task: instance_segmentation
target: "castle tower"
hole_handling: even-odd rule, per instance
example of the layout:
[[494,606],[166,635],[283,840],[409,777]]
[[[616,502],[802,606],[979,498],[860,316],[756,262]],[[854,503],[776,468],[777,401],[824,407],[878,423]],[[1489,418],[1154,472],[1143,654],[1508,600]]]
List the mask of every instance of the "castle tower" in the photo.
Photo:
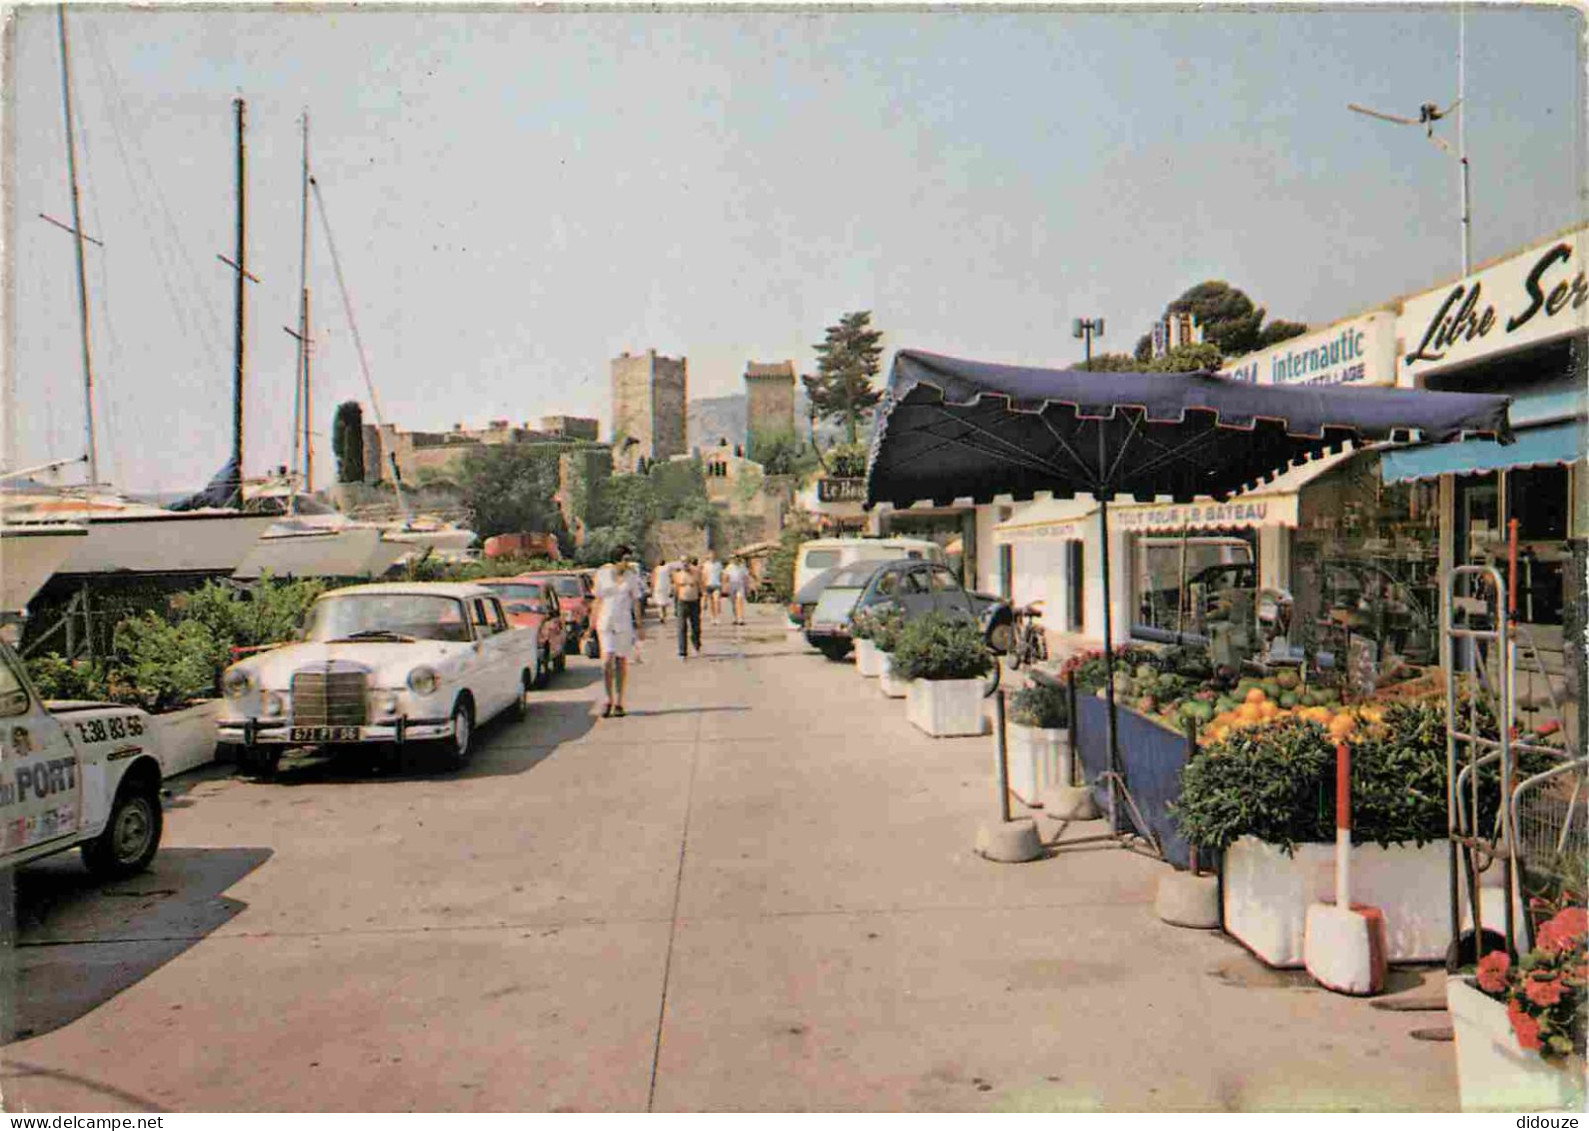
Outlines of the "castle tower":
[[795,390],[795,370],[793,361],[763,363],[747,362],[745,373],[747,437],[746,448],[752,459],[756,458],[754,449],[757,436],[794,435],[796,427],[794,416]]
[[633,471],[640,459],[663,460],[686,452],[687,390],[687,359],[659,356],[653,348],[642,355],[631,355],[626,352],[611,361],[613,437],[616,442],[621,436],[625,442],[613,452],[614,468],[621,471]]

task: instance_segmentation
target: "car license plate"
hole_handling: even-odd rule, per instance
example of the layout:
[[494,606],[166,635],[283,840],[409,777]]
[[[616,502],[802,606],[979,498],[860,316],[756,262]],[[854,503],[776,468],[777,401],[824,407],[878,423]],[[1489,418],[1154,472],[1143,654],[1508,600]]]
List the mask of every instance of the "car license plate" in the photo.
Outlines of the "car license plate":
[[316,743],[357,741],[361,738],[359,726],[294,726],[289,729],[289,737],[291,742]]

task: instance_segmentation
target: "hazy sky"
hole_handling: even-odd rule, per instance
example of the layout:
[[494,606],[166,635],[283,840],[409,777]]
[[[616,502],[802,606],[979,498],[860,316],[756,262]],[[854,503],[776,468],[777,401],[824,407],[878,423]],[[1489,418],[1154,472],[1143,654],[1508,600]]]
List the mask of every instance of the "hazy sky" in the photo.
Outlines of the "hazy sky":
[[[1457,8],[1330,9],[920,11],[528,11],[68,8],[87,230],[106,244],[88,249],[104,473],[135,489],[197,488],[223,461],[229,441],[233,306],[228,256],[234,243],[233,96],[248,100],[250,293],[246,468],[255,473],[289,458],[299,259],[299,114],[311,114],[311,153],[386,418],[412,430],[567,412],[608,418],[608,359],[627,348],[687,356],[692,397],[740,391],[745,361],[792,358],[807,372],[824,327],[849,309],[871,309],[886,345],[1013,362],[1065,364],[1080,356],[1069,319],[1104,315],[1107,350],[1129,350],[1169,299],[1203,278],[1229,279],[1278,316],[1322,324],[1458,273],[1457,164],[1413,130],[1347,112],[1349,100],[1416,117],[1418,104],[1456,96]],[[1509,6],[1468,11],[1467,129],[1473,176],[1475,262],[1527,244],[1585,217],[1583,24],[1570,8]],[[70,218],[54,7],[14,8],[8,95],[10,362],[17,390],[18,463],[77,454],[84,445],[72,238],[37,217]],[[311,243],[320,469],[332,468],[326,430],[337,401],[367,397],[319,223]]]

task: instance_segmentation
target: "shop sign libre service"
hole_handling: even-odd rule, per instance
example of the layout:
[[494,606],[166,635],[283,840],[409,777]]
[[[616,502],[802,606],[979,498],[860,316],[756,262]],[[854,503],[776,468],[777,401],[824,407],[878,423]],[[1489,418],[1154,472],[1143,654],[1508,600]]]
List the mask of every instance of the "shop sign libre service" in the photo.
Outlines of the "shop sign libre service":
[[1406,300],[1397,326],[1404,383],[1412,383],[1412,378],[1585,330],[1589,325],[1589,283],[1585,271],[1585,229],[1521,253],[1452,285]]
[[1270,385],[1393,385],[1395,381],[1395,320],[1393,314],[1377,312],[1286,341],[1269,350],[1239,358],[1220,370],[1221,375],[1234,380]]

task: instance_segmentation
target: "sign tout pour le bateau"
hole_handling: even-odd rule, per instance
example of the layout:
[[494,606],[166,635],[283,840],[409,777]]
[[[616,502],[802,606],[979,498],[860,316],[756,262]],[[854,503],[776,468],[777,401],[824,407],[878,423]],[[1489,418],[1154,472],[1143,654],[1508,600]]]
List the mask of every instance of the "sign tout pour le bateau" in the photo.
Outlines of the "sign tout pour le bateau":
[[1407,300],[1397,326],[1404,380],[1589,329],[1589,280],[1585,271],[1585,228],[1557,240],[1522,252],[1458,282]]

